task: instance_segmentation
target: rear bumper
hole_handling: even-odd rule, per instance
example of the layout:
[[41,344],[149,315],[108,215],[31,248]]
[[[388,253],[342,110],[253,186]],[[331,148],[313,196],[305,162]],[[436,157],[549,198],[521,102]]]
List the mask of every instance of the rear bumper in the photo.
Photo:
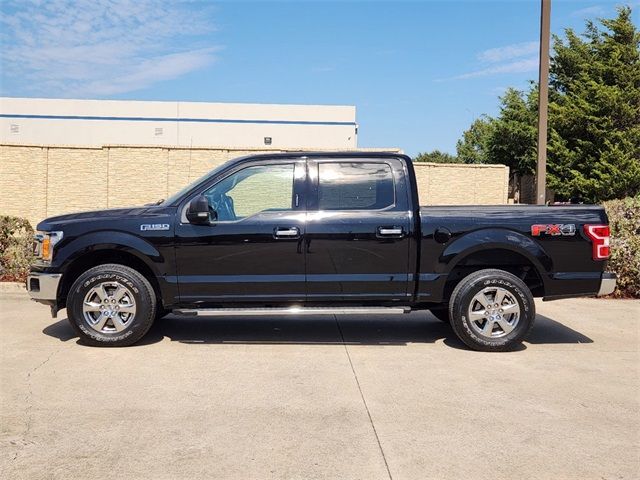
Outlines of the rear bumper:
[[617,276],[613,273],[609,272],[594,272],[558,272],[553,274],[545,284],[545,295],[542,301],[550,301],[569,298],[603,296],[611,294],[615,289]]
[[35,272],[31,272],[27,279],[26,288],[31,298],[38,302],[50,304],[56,302],[58,289],[62,274],[41,273]]
[[616,274],[611,272],[603,272],[601,279],[600,286],[597,296],[603,296],[612,294],[615,290],[617,278]]

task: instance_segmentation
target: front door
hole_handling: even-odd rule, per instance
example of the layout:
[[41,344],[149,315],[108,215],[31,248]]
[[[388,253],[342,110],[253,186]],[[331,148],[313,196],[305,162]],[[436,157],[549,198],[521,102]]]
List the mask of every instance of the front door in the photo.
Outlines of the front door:
[[332,159],[309,160],[310,194],[305,235],[307,266],[307,301],[327,302],[334,300],[360,302],[406,302],[410,296],[409,285],[412,275],[409,254],[412,235],[412,214],[406,186],[407,173],[402,161],[395,159]]
[[269,305],[285,302],[303,302],[305,298],[305,256],[303,246],[305,231],[304,189],[307,166],[303,160],[283,159],[244,164],[199,192],[207,197],[214,220],[208,225],[196,225],[188,223],[184,214],[176,227],[176,259],[181,302],[202,306],[252,302]]

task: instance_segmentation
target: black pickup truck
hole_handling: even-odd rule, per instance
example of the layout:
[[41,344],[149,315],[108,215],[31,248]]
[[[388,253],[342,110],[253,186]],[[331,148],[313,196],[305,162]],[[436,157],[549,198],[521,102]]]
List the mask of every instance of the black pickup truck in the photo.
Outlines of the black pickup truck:
[[221,316],[339,314],[392,314],[429,309],[437,318],[450,323],[456,334],[470,348],[487,351],[507,350],[523,340],[534,324],[536,296],[545,300],[609,294],[615,289],[616,276],[605,271],[609,250],[609,230],[606,212],[599,206],[457,206],[419,207],[415,173],[410,157],[393,153],[304,153],[247,156],[228,162],[166,200],[148,206],[70,214],[47,219],[39,224],[34,247],[37,258],[26,283],[32,299],[51,306],[53,316],[66,307],[69,321],[84,342],[92,345],[121,346],[133,344],[146,334],[154,320],[170,313],[192,316]]

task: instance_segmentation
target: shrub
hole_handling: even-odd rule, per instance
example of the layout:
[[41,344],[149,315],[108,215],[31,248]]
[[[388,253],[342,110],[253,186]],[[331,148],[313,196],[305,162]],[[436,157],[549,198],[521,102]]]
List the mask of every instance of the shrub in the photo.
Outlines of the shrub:
[[616,290],[612,296],[624,298],[640,298],[640,195],[619,200],[612,200],[604,203],[609,219],[611,230],[611,256],[609,262],[609,269],[617,274],[618,278]]
[[29,267],[34,259],[32,250],[34,230],[27,220],[18,217],[6,216],[0,216],[0,281],[25,281],[29,271]]

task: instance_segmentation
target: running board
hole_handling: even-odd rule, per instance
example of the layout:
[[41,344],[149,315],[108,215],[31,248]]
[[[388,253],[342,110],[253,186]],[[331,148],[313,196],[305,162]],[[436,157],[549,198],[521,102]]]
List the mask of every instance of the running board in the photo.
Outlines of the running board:
[[225,308],[203,309],[176,309],[172,312],[177,315],[194,316],[205,316],[209,317],[224,316],[245,316],[286,315],[302,315],[365,314],[369,315],[380,314],[405,314],[411,311],[411,307],[308,307],[289,307],[285,308]]

